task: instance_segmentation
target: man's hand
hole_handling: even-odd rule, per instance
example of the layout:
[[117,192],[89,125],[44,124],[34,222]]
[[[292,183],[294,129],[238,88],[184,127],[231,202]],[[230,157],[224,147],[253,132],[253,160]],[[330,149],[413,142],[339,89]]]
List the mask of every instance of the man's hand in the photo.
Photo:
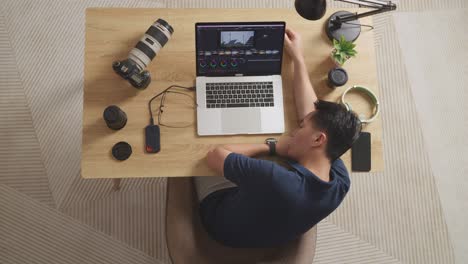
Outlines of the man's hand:
[[285,37],[285,49],[287,53],[292,59],[294,61],[300,60],[303,59],[303,53],[302,40],[300,34],[297,33],[288,28],[286,28]]

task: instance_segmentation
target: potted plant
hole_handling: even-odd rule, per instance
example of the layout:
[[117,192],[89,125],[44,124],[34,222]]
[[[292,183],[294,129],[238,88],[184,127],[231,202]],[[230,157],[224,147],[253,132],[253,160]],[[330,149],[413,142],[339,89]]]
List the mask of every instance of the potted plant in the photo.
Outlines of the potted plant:
[[337,66],[343,66],[344,63],[349,59],[356,56],[357,52],[355,49],[355,44],[345,39],[344,36],[341,36],[340,40],[337,40],[333,39],[333,44],[334,48],[331,54],[331,57]]

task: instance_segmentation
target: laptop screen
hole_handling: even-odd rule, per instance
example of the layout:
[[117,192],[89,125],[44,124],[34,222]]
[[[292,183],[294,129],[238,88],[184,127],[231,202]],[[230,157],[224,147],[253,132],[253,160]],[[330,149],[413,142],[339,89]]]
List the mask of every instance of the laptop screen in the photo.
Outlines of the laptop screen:
[[260,75],[277,75],[281,74],[282,55],[285,27],[285,22],[261,22],[237,23],[233,22],[231,23],[196,23],[196,60],[197,76],[232,76],[241,74],[245,76]]

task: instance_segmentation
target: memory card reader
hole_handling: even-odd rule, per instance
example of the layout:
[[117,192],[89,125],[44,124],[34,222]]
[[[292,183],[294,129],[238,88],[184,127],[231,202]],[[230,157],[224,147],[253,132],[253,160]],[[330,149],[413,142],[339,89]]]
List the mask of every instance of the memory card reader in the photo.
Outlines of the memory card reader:
[[161,147],[160,144],[160,127],[157,125],[148,125],[145,129],[145,151],[148,153],[157,153],[159,152]]

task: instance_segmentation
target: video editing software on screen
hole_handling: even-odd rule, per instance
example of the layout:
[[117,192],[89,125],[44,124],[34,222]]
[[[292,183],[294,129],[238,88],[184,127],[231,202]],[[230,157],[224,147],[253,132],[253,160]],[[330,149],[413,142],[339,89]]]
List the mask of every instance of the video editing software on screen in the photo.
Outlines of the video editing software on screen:
[[249,75],[263,75],[280,74],[283,43],[284,39],[284,24],[273,24],[249,25],[225,25],[203,24],[197,25],[197,70],[199,76],[226,76],[238,74]]

